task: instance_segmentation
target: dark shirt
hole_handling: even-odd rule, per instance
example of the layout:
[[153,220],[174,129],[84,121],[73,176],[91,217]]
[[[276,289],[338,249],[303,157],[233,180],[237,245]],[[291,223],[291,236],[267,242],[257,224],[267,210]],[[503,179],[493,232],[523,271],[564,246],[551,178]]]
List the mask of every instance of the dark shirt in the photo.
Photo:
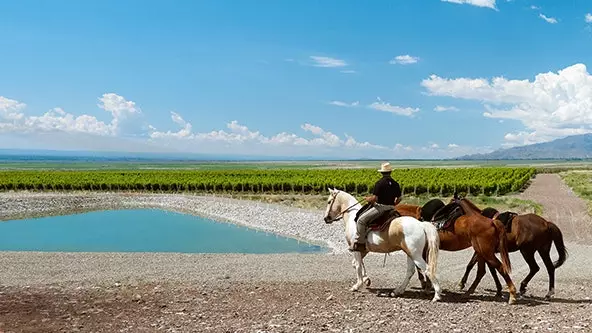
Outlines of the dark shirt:
[[399,184],[391,176],[385,176],[376,182],[374,187],[373,194],[377,196],[377,203],[381,204],[390,205],[394,205],[395,199],[401,196],[401,189]]

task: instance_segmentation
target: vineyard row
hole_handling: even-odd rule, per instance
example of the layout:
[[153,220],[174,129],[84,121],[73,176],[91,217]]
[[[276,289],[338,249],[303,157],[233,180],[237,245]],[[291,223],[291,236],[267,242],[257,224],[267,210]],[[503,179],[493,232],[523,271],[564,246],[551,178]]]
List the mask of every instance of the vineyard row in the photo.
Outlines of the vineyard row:
[[[210,192],[292,193],[326,193],[328,187],[336,187],[357,195],[362,195],[371,192],[374,184],[380,175],[373,169],[299,169],[275,170],[218,170],[214,171],[192,170],[90,171],[53,170],[49,171],[0,171],[0,191],[21,190],[54,191],[83,190],[106,191]],[[492,167],[488,168],[441,168],[395,169],[392,174],[393,178],[399,182],[405,194],[431,194],[449,195],[453,192],[490,195],[501,195],[517,191],[523,187],[535,173],[535,168],[518,168]]]

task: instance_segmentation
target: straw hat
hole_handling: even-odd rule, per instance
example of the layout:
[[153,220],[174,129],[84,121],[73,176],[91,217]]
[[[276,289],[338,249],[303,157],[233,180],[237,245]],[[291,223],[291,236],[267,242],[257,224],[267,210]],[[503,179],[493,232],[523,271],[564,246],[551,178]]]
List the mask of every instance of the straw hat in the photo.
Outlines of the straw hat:
[[391,172],[392,170],[391,166],[389,162],[386,162],[381,164],[381,168],[376,171],[380,172]]

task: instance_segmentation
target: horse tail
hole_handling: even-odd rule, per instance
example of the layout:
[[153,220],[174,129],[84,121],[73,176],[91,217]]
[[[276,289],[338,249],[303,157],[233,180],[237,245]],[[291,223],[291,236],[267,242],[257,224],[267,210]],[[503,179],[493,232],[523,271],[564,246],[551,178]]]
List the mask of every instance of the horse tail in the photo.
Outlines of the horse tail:
[[559,256],[557,261],[554,262],[554,268],[558,268],[567,260],[568,254],[566,247],[563,240],[563,236],[561,231],[555,223],[549,222],[548,227],[549,232],[550,231],[551,235]]
[[511,269],[512,269],[508,251],[506,231],[505,230],[505,226],[498,220],[494,218],[493,223],[497,230],[498,240],[498,252],[500,253],[502,264],[502,271],[509,275],[511,274]]
[[436,228],[432,223],[428,222],[422,222],[420,223],[423,227],[428,245],[428,252],[427,261],[428,265],[427,270],[431,279],[435,278],[437,273],[437,264],[440,244],[440,240],[438,232]]

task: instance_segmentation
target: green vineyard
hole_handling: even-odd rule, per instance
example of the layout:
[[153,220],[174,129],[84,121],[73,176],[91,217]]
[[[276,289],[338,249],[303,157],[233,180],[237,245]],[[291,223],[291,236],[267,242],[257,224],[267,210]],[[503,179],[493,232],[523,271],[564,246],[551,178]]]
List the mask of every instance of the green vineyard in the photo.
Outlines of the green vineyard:
[[[45,171],[0,171],[0,191],[23,190],[46,191],[68,191],[77,190],[112,191],[193,192],[238,192],[261,193],[301,193],[306,194],[327,193],[327,187],[335,187],[359,195],[372,191],[373,185],[380,175],[373,169],[318,169],[314,170],[296,169],[282,170],[218,170],[212,171],[188,170],[94,171],[63,171],[59,170]],[[463,193],[490,195],[501,195],[517,191],[522,188],[535,173],[535,168],[519,168],[492,167],[488,168],[435,168],[395,169],[392,174],[393,178],[399,182],[405,194],[431,194],[450,195],[456,191]]]

